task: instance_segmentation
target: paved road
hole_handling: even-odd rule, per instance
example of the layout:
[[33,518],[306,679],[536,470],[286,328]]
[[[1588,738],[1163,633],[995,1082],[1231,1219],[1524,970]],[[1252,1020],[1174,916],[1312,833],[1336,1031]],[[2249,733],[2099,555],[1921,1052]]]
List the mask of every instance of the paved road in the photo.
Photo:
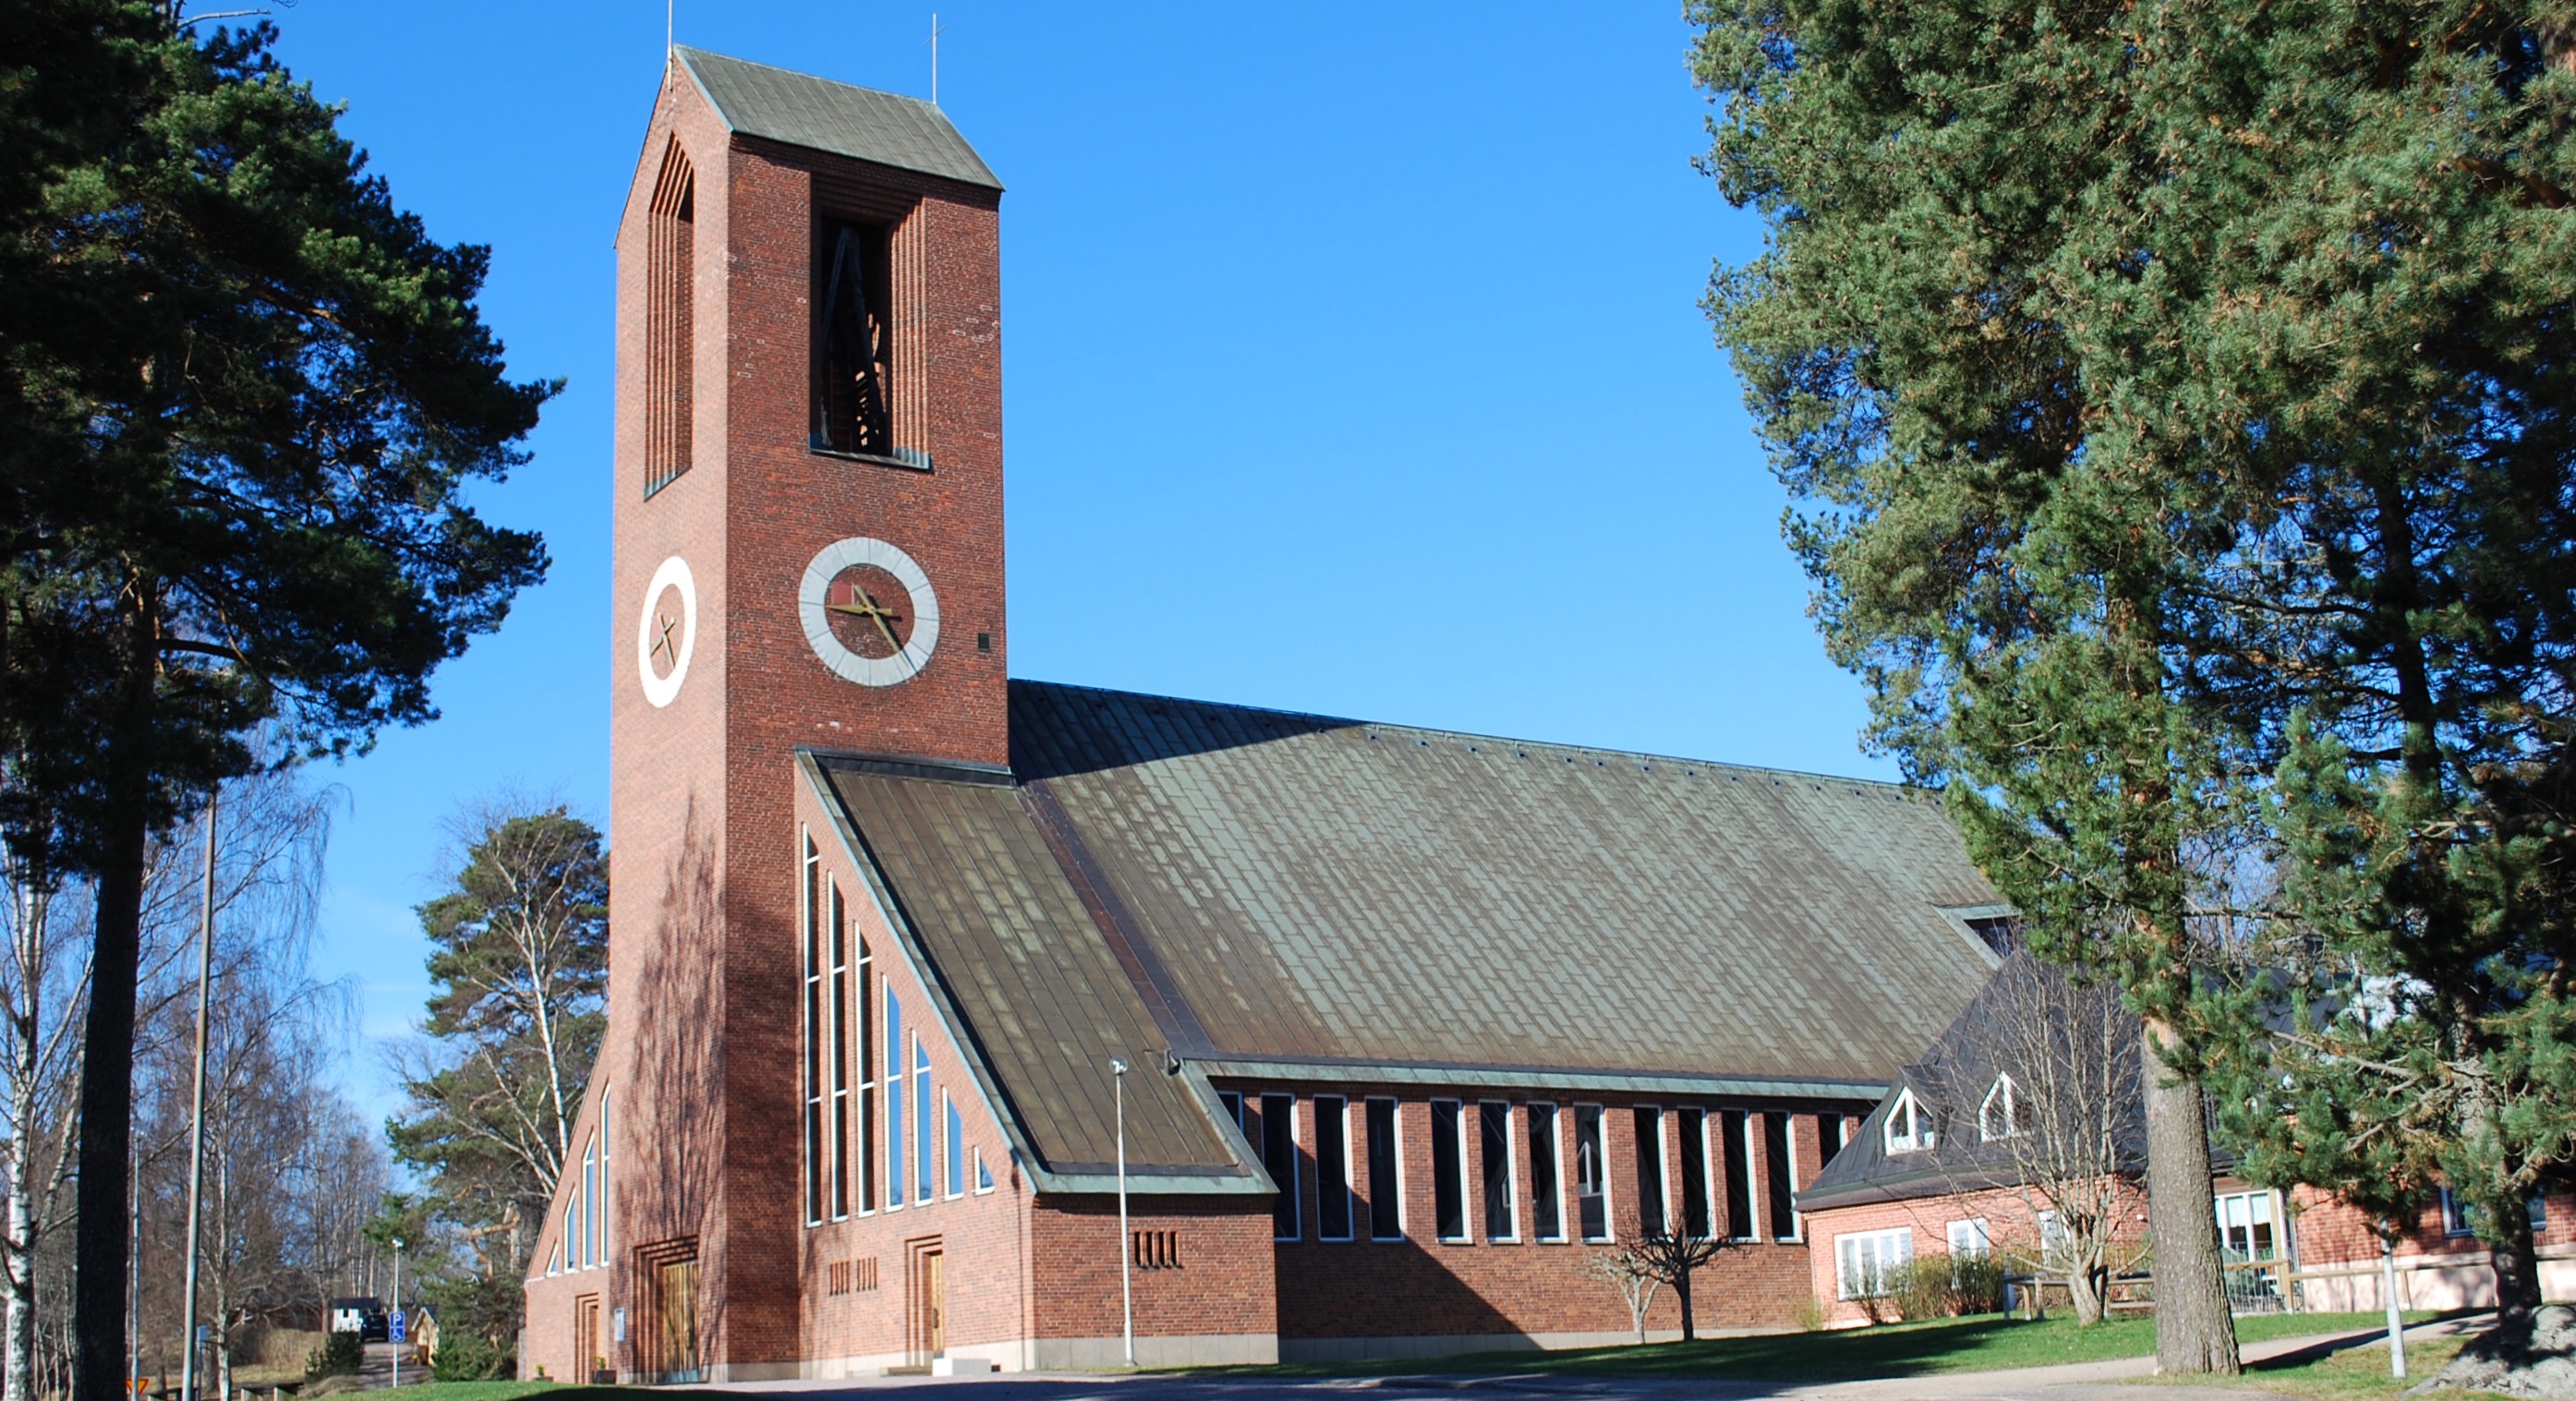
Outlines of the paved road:
[[[911,1377],[843,1381],[746,1383],[725,1389],[793,1394],[800,1401],[910,1387],[973,1387],[972,1401],[1298,1401],[2279,1401],[2275,1395],[2254,1387],[2158,1386],[2139,1382],[2154,1373],[2151,1357],[2039,1368],[1865,1381],[1774,1382],[1641,1380],[1545,1376],[1395,1376],[1347,1379],[1022,1374],[998,1377],[942,1379]],[[2265,1360],[2308,1349],[2371,1345],[2377,1333],[2340,1333],[2272,1341],[2245,1348],[2247,1361]],[[2420,1325],[2409,1330],[2409,1338],[2428,1338],[2484,1322],[2472,1319]]]

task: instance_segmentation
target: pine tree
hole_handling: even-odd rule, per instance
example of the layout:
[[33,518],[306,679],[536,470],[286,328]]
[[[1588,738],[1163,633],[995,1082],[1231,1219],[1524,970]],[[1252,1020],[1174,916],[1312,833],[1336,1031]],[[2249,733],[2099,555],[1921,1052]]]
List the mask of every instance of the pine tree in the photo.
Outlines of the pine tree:
[[0,85],[0,490],[0,827],[25,870],[96,881],[96,921],[81,1095],[75,1316],[77,1401],[121,1395],[134,995],[145,846],[254,758],[243,736],[266,723],[308,755],[362,749],[382,727],[429,719],[428,674],[500,621],[514,593],[543,576],[538,538],[488,525],[462,501],[469,483],[506,474],[554,385],[508,381],[499,346],[474,311],[487,252],[435,243],[335,129],[337,114],[273,62],[270,29],[198,31],[150,0],[7,4],[8,80]]
[[[2215,1076],[2261,1170],[2390,1203],[2441,1173],[2481,1207],[2508,1310],[2533,1297],[2519,1193],[2568,1161],[2566,759],[2576,608],[2565,333],[2576,290],[2576,12],[2566,5],[2227,3],[2187,6],[1705,3],[1700,75],[1726,102],[1710,162],[1731,197],[1762,209],[1774,231],[1766,257],[1718,279],[1711,303],[1793,494],[1792,536],[1814,573],[1830,645],[1874,684],[1880,738],[1949,790],[1980,860],[2060,955],[2109,961],[2191,1076]],[[2174,1224],[2159,1193],[2155,1215],[2163,1364],[2220,1360],[2165,1327],[2177,1295],[2165,1278]],[[2255,1018],[2288,984],[2297,1018],[2283,1039]]]
[[506,1349],[519,1324],[519,1290],[546,1205],[575,1151],[571,1136],[604,1030],[608,961],[608,865],[597,829],[558,806],[532,811],[496,807],[468,823],[470,844],[451,889],[419,908],[423,929],[433,945],[427,1048],[403,1069],[410,1109],[390,1125],[396,1155],[421,1169],[430,1189],[423,1205],[473,1242],[477,1273],[451,1287],[444,1301],[459,1306],[448,1326],[477,1333]]

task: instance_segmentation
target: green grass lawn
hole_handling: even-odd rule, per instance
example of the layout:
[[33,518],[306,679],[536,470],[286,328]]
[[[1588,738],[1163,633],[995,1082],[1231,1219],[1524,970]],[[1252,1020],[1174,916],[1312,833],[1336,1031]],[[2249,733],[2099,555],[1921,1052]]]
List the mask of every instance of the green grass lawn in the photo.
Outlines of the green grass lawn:
[[[1353,1363],[1291,1364],[1276,1367],[1204,1369],[1222,1374],[1304,1375],[1541,1374],[1674,1379],[1847,1380],[2008,1369],[2151,1355],[2155,1349],[2152,1319],[2121,1319],[2082,1329],[2063,1316],[2032,1323],[1999,1316],[1839,1331],[1724,1338],[1694,1342],[1550,1351],[1515,1351]],[[2379,1314],[2248,1316],[2237,1321],[2242,1342],[2370,1328],[2385,1321]]]
[[[2404,1390],[2436,1373],[2456,1355],[2465,1339],[2454,1337],[2433,1339],[2412,1338],[2407,1347],[2410,1378],[2402,1381],[2390,1377],[2384,1340],[2343,1348],[2321,1356],[2304,1354],[2249,1366],[2241,1379],[2207,1379],[2214,1384],[2241,1386],[2314,1401],[2394,1401]],[[2155,1378],[2160,1382],[2173,1382],[2173,1378]]]

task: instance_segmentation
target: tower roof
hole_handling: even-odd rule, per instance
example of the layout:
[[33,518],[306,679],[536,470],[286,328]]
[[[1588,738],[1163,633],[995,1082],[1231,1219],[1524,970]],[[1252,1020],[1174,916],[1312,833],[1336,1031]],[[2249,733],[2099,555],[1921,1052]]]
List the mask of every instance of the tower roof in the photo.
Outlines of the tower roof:
[[731,131],[997,190],[1002,188],[998,178],[938,108],[920,100],[676,45],[673,54]]

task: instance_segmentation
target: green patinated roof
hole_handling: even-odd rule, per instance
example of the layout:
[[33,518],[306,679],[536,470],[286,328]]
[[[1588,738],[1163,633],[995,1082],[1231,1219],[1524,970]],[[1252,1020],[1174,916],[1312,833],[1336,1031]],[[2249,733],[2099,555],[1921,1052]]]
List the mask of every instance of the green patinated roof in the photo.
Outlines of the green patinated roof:
[[[825,774],[1041,1156],[1055,1163],[1100,1163],[1109,1087],[1097,1068],[1109,1054],[1170,1046],[1194,1061],[1296,1063],[1486,1077],[1669,1076],[1872,1093],[1955,1016],[1987,979],[1994,961],[1952,914],[1995,903],[1933,797],[1897,786],[1017,681],[1011,684],[1012,781],[955,781],[821,758]],[[1171,1165],[1233,1161],[1182,1081],[1149,1076],[1170,1099],[1131,1103],[1131,1154]]]
[[992,171],[938,108],[920,100],[676,45],[673,54],[732,131],[997,190],[1002,187]]

